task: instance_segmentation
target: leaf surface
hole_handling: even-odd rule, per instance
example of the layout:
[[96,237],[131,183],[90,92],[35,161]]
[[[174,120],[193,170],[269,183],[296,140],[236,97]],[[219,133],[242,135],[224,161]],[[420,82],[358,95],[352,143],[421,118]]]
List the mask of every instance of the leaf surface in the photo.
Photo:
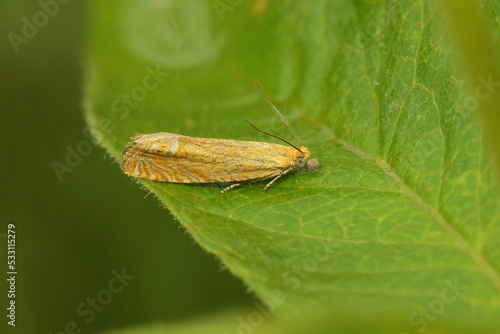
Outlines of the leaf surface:
[[[109,152],[121,161],[120,152],[134,133],[172,132],[190,136],[276,142],[245,125],[245,118],[263,130],[295,142],[291,134],[266,103],[253,83],[258,82],[285,116],[321,166],[317,173],[294,173],[277,181],[265,194],[261,191],[266,182],[240,186],[221,196],[220,185],[185,185],[140,181],[164,203],[203,248],[216,255],[262,299],[278,317],[310,313],[360,318],[369,315],[401,314],[413,330],[421,330],[437,319],[470,322],[490,320],[500,311],[500,249],[497,244],[500,230],[500,193],[486,146],[496,145],[485,140],[471,100],[447,38],[441,11],[432,3],[423,1],[401,2],[396,1],[244,2],[224,12],[209,1],[125,1],[92,2],[87,111],[88,123]],[[498,3],[486,1],[487,17],[497,26]]]

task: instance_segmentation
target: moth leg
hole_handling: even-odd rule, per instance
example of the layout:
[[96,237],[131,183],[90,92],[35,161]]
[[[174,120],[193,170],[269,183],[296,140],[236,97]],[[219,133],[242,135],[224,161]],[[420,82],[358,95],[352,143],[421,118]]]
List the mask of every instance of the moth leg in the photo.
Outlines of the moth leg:
[[265,192],[271,185],[272,184],[278,179],[286,174],[294,168],[292,167],[283,171],[273,179],[264,187],[263,192]]
[[222,194],[240,185],[240,183],[235,183],[237,184],[233,184],[227,187],[221,191],[221,195]]

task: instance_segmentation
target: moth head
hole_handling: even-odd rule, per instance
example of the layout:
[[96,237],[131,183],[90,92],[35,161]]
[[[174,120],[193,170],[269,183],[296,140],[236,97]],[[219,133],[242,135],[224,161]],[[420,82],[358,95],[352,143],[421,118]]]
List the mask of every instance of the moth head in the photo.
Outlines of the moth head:
[[305,168],[313,172],[317,171],[319,166],[319,164],[318,160],[314,159],[307,160],[306,158],[302,157],[298,157],[295,163],[297,167],[301,168]]

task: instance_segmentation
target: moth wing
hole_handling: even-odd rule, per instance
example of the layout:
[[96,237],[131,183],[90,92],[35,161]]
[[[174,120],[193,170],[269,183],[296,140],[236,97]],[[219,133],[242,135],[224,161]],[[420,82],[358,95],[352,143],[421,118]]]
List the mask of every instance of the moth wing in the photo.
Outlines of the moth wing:
[[127,174],[135,177],[158,181],[182,183],[200,182],[194,177],[175,164],[175,161],[179,159],[175,157],[176,153],[184,138],[190,138],[184,136],[167,133],[158,133],[149,135],[139,134],[132,137],[132,141],[126,146],[122,152],[123,160],[121,166],[122,170]]
[[128,175],[152,180],[179,183],[198,183],[221,182],[253,181],[267,179],[278,175],[284,170],[289,168],[294,164],[297,154],[294,149],[276,144],[256,142],[218,139],[197,138],[167,133],[158,133],[147,135],[137,135],[132,138],[134,140],[122,151],[123,157],[122,168]]

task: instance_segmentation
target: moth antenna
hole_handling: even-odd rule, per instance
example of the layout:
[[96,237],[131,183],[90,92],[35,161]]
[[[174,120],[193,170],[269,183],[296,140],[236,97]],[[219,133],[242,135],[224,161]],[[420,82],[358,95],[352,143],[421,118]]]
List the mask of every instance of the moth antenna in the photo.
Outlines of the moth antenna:
[[292,147],[296,149],[303,154],[303,152],[298,148],[292,144],[285,140],[279,137],[272,134],[267,133],[257,128],[248,121],[246,119],[245,121],[256,130],[266,135],[273,137],[286,143]]
[[[298,137],[291,126],[286,119],[281,113],[272,103],[267,97],[260,85],[256,83],[257,86],[260,90],[263,96],[268,103],[277,113],[286,124],[295,137],[301,145],[301,146],[305,146],[304,145]],[[279,139],[281,138],[275,137]]]

